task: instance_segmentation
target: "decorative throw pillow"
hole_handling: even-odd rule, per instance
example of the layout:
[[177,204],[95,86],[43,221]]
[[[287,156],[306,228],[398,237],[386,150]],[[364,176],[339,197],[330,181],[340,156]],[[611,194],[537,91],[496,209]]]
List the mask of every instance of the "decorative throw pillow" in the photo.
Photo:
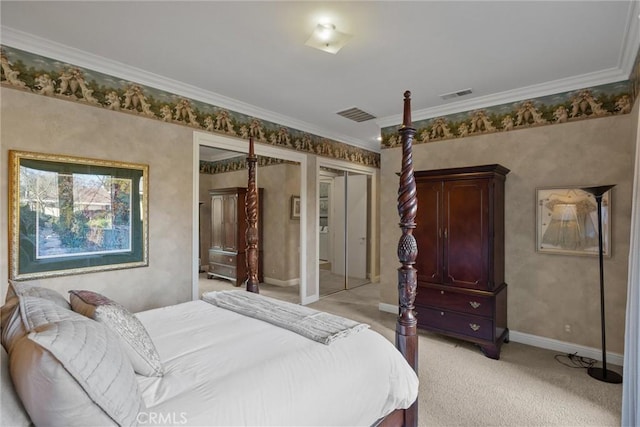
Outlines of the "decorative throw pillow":
[[0,310],[0,324],[1,330],[0,337],[0,341],[5,350],[10,353],[12,347],[17,340],[25,336],[27,332],[21,317],[19,298],[14,294],[10,297],[8,293],[4,304]]
[[37,297],[49,300],[66,309],[71,310],[70,305],[63,295],[52,289],[40,286],[33,282],[25,283],[27,282],[20,282],[9,280],[9,287],[7,291],[7,299],[14,295],[20,294],[18,295]]
[[161,376],[165,373],[159,355],[151,338],[139,319],[121,305],[102,295],[91,291],[81,290],[71,290],[70,295],[71,306],[74,311],[104,324],[119,336],[135,370],[139,374],[146,376]]
[[4,304],[0,310],[0,325],[2,329],[0,339],[3,346],[9,354],[12,346],[17,339],[27,334],[25,327],[27,322],[26,318],[20,317],[24,314],[20,308],[20,301],[19,297],[25,297],[40,298],[51,302],[72,313],[69,302],[60,294],[52,289],[42,287],[31,283],[19,282],[9,280],[9,284]]
[[65,425],[69,426],[92,425],[135,425],[138,413],[145,408],[133,368],[118,339],[108,328],[81,315],[65,309],[51,301],[36,297],[19,296],[21,316],[25,321],[24,326],[28,334],[16,340],[9,355],[9,367],[14,386],[32,421],[37,425]]

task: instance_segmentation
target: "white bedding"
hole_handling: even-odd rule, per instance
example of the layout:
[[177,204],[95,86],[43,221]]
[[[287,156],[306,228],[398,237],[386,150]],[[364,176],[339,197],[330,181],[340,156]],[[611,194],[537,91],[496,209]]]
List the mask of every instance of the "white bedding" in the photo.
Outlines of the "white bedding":
[[368,426],[395,409],[408,407],[417,397],[418,378],[392,344],[376,332],[364,330],[330,345],[324,345],[264,322],[219,308],[202,301],[194,301],[144,312],[136,314],[147,329],[155,344],[165,368],[165,377],[137,377],[147,410],[139,415],[139,424],[186,425],[208,426],[213,425],[265,425]]

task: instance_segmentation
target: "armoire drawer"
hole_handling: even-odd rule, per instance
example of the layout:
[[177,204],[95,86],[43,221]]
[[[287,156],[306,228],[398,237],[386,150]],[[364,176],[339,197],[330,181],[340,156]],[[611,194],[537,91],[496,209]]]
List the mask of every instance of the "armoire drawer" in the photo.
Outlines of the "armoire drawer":
[[492,316],[494,302],[494,298],[489,296],[483,296],[473,295],[420,286],[416,296],[416,303],[421,305],[439,308],[472,314],[480,316]]
[[223,277],[235,279],[236,277],[236,270],[235,266],[230,266],[214,263],[209,263],[209,267],[208,274],[223,276]]
[[493,340],[494,332],[494,324],[492,320],[485,318],[471,315],[467,315],[450,311],[434,309],[420,306],[416,306],[418,325],[429,329],[433,328],[440,331],[451,332],[483,340]]
[[224,265],[235,266],[236,264],[236,259],[237,255],[233,254],[224,253],[209,251],[209,262],[211,263],[226,264]]

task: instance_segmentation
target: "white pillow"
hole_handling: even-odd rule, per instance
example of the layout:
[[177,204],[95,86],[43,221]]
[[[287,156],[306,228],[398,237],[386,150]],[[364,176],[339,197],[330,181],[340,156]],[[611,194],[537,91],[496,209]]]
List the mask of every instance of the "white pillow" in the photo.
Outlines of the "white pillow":
[[136,373],[146,376],[164,376],[164,370],[157,350],[150,336],[138,318],[121,305],[98,293],[84,290],[69,290],[72,309],[76,312],[102,323],[120,337],[123,346],[130,359]]
[[16,341],[10,353],[10,371],[16,390],[35,425],[56,425],[75,426],[98,425],[135,425],[138,414],[144,407],[134,371],[128,358],[120,346],[118,338],[105,326],[41,298],[19,296],[22,315],[26,322],[25,327],[30,333]]
[[[44,299],[49,301],[72,313],[69,302],[59,293],[51,289],[28,283],[9,280],[9,284],[4,304],[0,310],[0,323],[2,330],[1,337],[1,342],[7,352],[10,353],[12,345],[20,338],[27,334],[26,323],[26,318],[21,317],[23,314],[20,308],[20,301],[19,297],[35,297]],[[65,315],[62,310],[59,315]]]
[[15,295],[29,296],[38,297],[49,300],[66,309],[71,310],[70,304],[63,295],[52,289],[34,284],[38,282],[20,282],[9,280],[9,286],[7,292],[6,300]]
[[10,375],[8,365],[8,356],[4,348],[0,348],[1,356],[1,369],[0,373],[1,391],[0,397],[1,401],[0,422],[0,426],[10,426],[15,427],[32,426],[30,419],[15,390]]

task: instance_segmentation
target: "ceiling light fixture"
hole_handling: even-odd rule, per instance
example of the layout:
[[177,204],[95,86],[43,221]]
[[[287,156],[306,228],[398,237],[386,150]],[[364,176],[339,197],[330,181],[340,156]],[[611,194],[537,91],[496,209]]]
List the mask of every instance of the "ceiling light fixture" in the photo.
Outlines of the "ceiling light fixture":
[[335,54],[343,47],[352,36],[348,34],[337,31],[335,25],[328,23],[318,24],[309,38],[306,42],[305,45],[330,53]]

